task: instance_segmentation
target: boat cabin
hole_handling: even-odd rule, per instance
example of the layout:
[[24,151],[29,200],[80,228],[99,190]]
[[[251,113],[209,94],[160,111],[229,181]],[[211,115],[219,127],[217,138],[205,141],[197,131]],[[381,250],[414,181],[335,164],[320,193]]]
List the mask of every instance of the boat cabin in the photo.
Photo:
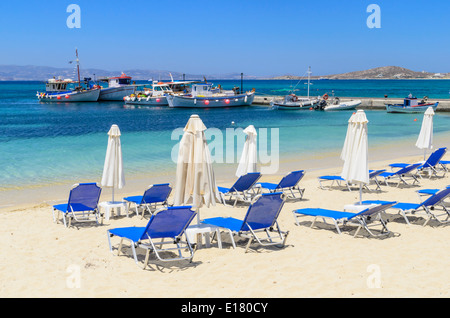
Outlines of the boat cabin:
[[193,97],[200,96],[210,96],[213,94],[212,89],[212,84],[210,83],[202,83],[200,84],[193,84],[192,86],[191,93]]
[[[152,85],[152,90],[151,92],[152,96],[164,96],[164,95],[172,92],[172,91],[168,83],[160,82],[154,82]],[[145,89],[146,93],[150,93],[146,90]]]
[[67,89],[67,85],[71,83],[73,83],[71,79],[63,79],[65,80],[59,79],[49,79],[47,83],[46,84],[46,91],[49,92],[63,92],[70,91]]
[[122,73],[121,76],[117,77],[113,77],[103,80],[108,82],[108,87],[117,87],[130,85],[132,77],[127,76],[126,74]]
[[413,97],[409,97],[404,99],[404,105],[402,106],[410,107],[419,105],[419,100],[417,98]]

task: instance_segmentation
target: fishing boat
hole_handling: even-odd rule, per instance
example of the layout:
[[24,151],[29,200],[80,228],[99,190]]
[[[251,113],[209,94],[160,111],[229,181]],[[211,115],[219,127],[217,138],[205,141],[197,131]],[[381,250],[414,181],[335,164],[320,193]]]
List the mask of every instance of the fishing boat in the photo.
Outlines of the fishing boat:
[[149,84],[142,84],[142,88],[127,96],[123,98],[126,104],[136,105],[153,106],[168,106],[168,102],[166,96],[169,94],[188,94],[191,90],[190,86],[194,83],[198,83],[198,81],[172,81],[170,82],[161,82],[153,81],[149,88],[147,85]]
[[[298,97],[296,94],[292,93],[281,98],[273,98],[270,104],[272,107],[272,109],[285,110],[308,110],[316,108],[319,102],[319,98],[310,98],[310,87],[311,83],[310,81],[311,69],[309,66],[308,72],[307,93],[307,97]],[[294,88],[292,91],[296,90]]]
[[37,96],[40,102],[94,102],[98,100],[100,93],[100,88],[84,89],[79,85],[73,89],[68,88],[78,83],[73,81],[70,79],[49,79],[46,84],[46,92],[37,92]]
[[151,89],[144,86],[142,90],[136,92],[123,98],[125,104],[137,105],[154,106],[169,106],[165,95],[173,92],[170,87],[168,83],[159,82],[155,82],[151,84]]
[[137,88],[133,85],[131,85],[131,81],[132,77],[126,75],[126,74],[122,73],[121,76],[116,77],[112,77],[100,79],[101,82],[107,82],[109,87],[102,87],[100,93],[99,100],[108,101],[120,101],[124,100],[124,97],[133,94]]
[[239,88],[235,88],[232,90],[222,90],[221,87],[213,87],[213,84],[209,83],[200,83],[196,84],[192,84],[190,93],[184,94],[179,94],[169,93],[166,97],[170,108],[171,107],[207,108],[229,107],[242,106],[248,106],[252,104],[254,98],[255,90],[248,92],[240,92]]
[[304,98],[296,96],[295,94],[290,94],[285,96],[281,99],[272,99],[270,103],[273,109],[286,110],[309,110],[316,107],[319,102],[319,99]]
[[[84,88],[82,85],[80,75],[78,53],[76,49],[76,57],[78,77],[78,81],[72,81],[71,79],[53,78],[48,80],[46,84],[46,92],[37,92],[37,96],[40,102],[93,102],[97,101],[100,95],[100,88],[97,84],[90,88]],[[86,77],[84,81],[86,87],[90,79]]]
[[415,97],[411,95],[404,99],[404,104],[386,104],[386,109],[388,113],[424,113],[430,106],[435,111],[439,104],[439,102],[433,103],[429,103],[427,97],[425,97],[420,101]]

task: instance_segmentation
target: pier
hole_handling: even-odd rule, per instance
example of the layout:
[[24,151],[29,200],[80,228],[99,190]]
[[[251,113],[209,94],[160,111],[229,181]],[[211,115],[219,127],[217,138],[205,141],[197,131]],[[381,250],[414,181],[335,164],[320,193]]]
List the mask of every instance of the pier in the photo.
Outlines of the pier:
[[[356,97],[340,97],[341,101],[357,100],[361,100],[363,102],[356,109],[381,110],[385,110],[385,104],[402,104],[404,99],[402,98],[378,98]],[[429,99],[428,98],[428,102],[432,103],[439,102],[439,105],[435,112],[450,112],[450,99],[439,100]],[[274,98],[281,97],[279,96],[260,96],[256,95],[253,102],[254,105],[270,105],[270,101]]]

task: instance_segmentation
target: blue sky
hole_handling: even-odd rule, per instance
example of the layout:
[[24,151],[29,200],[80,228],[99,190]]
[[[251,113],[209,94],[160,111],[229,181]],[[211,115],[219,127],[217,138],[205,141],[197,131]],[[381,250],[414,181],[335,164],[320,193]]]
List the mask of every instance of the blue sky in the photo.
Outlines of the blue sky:
[[[0,64],[35,65],[67,67],[67,61],[73,59],[75,46],[79,50],[82,66],[86,68],[98,68],[110,70],[141,69],[166,70],[194,74],[212,74],[238,72],[262,76],[290,74],[303,75],[309,65],[314,75],[322,75],[361,70],[379,66],[396,65],[419,71],[450,72],[449,58],[450,54],[450,2],[441,0],[314,0],[280,0],[276,1],[256,0],[233,0],[215,1],[209,0],[173,1],[135,0],[124,1],[110,0],[51,0],[37,1],[0,1],[0,38],[2,42],[0,53]],[[81,6],[81,29],[69,29],[65,22],[70,14],[66,12],[67,6],[72,3]],[[368,29],[366,22],[370,14],[366,12],[368,5],[374,3],[381,7],[381,29]]]

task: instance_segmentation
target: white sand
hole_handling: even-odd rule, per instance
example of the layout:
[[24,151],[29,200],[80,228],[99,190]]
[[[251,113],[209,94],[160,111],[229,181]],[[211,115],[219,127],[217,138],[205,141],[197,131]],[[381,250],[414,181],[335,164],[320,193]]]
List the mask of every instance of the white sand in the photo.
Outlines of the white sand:
[[[340,174],[340,167],[326,170],[308,170],[301,184],[306,190],[303,201],[286,203],[279,218],[280,227],[289,233],[286,248],[258,248],[246,253],[242,243],[234,250],[224,234],[224,249],[215,247],[196,250],[193,263],[182,262],[162,264],[151,257],[149,269],[143,270],[136,265],[130,255],[113,256],[108,249],[106,229],[125,226],[144,226],[148,221],[137,216],[113,218],[102,225],[90,224],[66,228],[61,224],[53,223],[50,204],[46,202],[44,192],[24,206],[4,207],[0,213],[0,255],[1,297],[199,297],[265,297],[276,298],[299,297],[450,297],[449,252],[449,226],[422,226],[423,218],[413,218],[414,223],[409,226],[400,218],[390,217],[389,229],[396,234],[386,239],[352,237],[352,228],[344,228],[343,235],[338,235],[332,226],[319,224],[319,228],[309,228],[312,218],[303,218],[301,226],[296,226],[291,211],[299,208],[318,207],[341,210],[345,204],[356,202],[359,196],[358,191],[322,190],[318,188],[317,175]],[[420,186],[398,188],[382,186],[382,193],[363,193],[363,199],[395,200],[405,202],[419,202],[415,191],[420,188],[442,188],[450,184],[449,176],[444,178],[422,179]],[[215,207],[201,209],[202,218],[217,216],[243,217],[247,209],[242,207],[231,208],[219,204]],[[149,180],[138,180],[128,183],[126,191],[119,191],[118,196],[142,193]],[[66,200],[70,186],[58,186],[48,197]],[[394,160],[371,163],[371,168],[384,168]],[[235,177],[230,175],[227,182],[219,178],[220,185],[230,185]],[[260,181],[278,181],[280,176],[265,177]],[[414,162],[418,157],[407,157],[395,161]],[[110,191],[104,191],[101,200],[109,200]]]

